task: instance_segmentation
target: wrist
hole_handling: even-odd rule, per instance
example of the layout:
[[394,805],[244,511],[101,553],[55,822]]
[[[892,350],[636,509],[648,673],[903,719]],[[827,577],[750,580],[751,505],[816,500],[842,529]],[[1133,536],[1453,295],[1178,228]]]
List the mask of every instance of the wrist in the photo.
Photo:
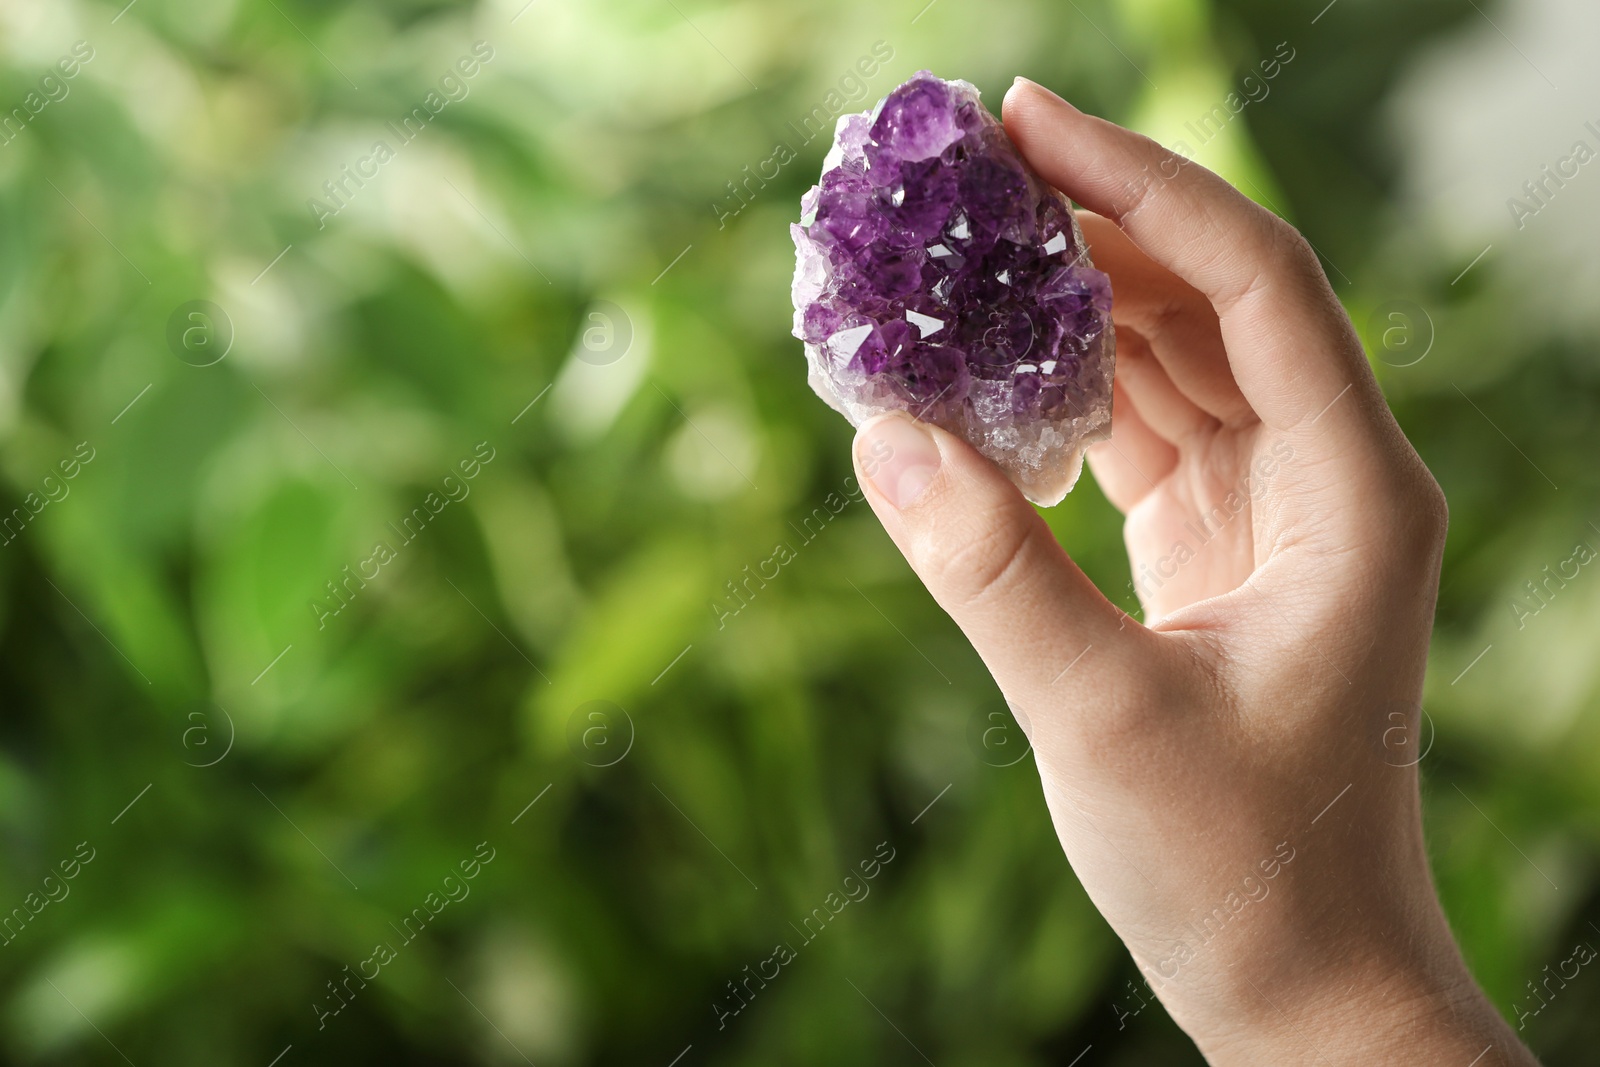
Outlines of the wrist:
[[1226,982],[1233,1008],[1225,1017],[1197,1018],[1189,1031],[1212,1067],[1252,1067],[1300,1062],[1325,1067],[1395,1063],[1457,1067],[1537,1067],[1537,1062],[1471,978],[1440,915],[1437,932],[1403,943],[1348,945],[1342,954],[1309,954],[1318,959],[1340,961],[1309,970],[1285,960],[1286,966],[1237,967]]

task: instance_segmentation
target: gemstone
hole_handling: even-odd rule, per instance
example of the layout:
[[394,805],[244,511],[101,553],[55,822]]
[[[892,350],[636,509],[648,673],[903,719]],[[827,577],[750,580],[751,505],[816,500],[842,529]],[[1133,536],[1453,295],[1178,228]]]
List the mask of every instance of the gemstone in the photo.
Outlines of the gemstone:
[[804,342],[811,388],[855,425],[896,409],[957,434],[1000,467],[1028,498],[1041,505],[1057,504],[1077,481],[1086,445],[1109,435],[1115,346],[1109,278],[1094,268],[1070,203],[1027,164],[969,82],[943,80],[923,70],[888,95],[869,113],[841,115],[819,182],[801,198],[801,222],[790,227],[797,254],[793,283],[794,335]]

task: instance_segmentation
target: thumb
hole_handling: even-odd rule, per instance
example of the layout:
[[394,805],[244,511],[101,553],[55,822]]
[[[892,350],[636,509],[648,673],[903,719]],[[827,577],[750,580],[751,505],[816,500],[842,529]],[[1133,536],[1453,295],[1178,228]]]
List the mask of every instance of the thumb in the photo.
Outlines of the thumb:
[[954,435],[896,412],[867,421],[857,432],[853,452],[857,473],[871,507],[930,593],[967,636],[1007,697],[1026,706],[1068,692],[1109,665],[1130,667],[1141,646],[1155,637],[1105,598],[1061,548],[1044,520],[994,464]]

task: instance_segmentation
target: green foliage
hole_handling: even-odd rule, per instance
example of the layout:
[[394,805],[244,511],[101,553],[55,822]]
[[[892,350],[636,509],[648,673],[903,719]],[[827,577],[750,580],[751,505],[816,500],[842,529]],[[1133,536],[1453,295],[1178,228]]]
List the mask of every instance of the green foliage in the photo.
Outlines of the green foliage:
[[[0,150],[0,504],[20,518],[1,551],[0,908],[66,886],[0,946],[0,1055],[25,1063],[149,1063],[360,1062],[661,1063],[851,1063],[979,1064],[1111,1063],[1196,1061],[1184,1037],[1154,1008],[1119,1028],[1115,1006],[1135,972],[1060,855],[1030,763],[988,767],[967,742],[971,721],[999,698],[973,652],[912,578],[849,482],[848,427],[807,391],[787,299],[790,221],[826,147],[791,125],[841,92],[862,109],[921,66],[978,83],[992,107],[1018,72],[1058,88],[1086,108],[1157,131],[1208,108],[1285,37],[1300,56],[1202,158],[1290,215],[1338,265],[1329,271],[1372,347],[1384,344],[1370,312],[1400,295],[1431,311],[1440,345],[1424,364],[1379,369],[1404,425],[1449,492],[1454,514],[1428,708],[1439,735],[1424,767],[1438,880],[1469,955],[1503,1008],[1600,919],[1595,883],[1597,580],[1586,573],[1526,627],[1506,604],[1595,528],[1593,352],[1556,333],[1514,328],[1489,266],[1453,287],[1467,257],[1421,237],[1396,247],[1400,160],[1375,151],[1389,93],[1425,49],[1474,16],[1470,5],[1342,3],[1325,17],[1249,0],[730,3],[304,0],[7,3],[0,103],[25,101],[80,39],[94,55]],[[1050,521],[1103,589],[1133,608],[1117,517],[1088,478]],[[1600,976],[1588,974],[1532,1028],[1550,1063],[1577,1063],[1595,1024],[1578,1010]],[[894,856],[811,942],[797,929],[883,842]],[[797,956],[735,1016],[730,989],[782,942]],[[782,544],[795,555],[774,578],[748,576]],[[893,54],[872,76],[850,80],[879,41]],[[798,158],[747,186],[781,142]],[[394,951],[373,978],[350,979],[383,943]],[[468,879],[460,867],[483,841],[496,857]],[[225,318],[173,315],[194,300],[214,301]],[[394,128],[421,106],[429,117],[409,141]],[[79,841],[96,856],[61,882]],[[469,892],[436,908],[447,875]],[[94,457],[64,476],[82,441]]]

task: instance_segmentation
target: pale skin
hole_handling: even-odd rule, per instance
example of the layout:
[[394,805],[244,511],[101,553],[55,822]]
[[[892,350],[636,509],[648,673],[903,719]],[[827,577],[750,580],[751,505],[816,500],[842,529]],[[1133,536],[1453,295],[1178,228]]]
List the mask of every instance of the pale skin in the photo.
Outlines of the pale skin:
[[1536,1061],[1478,988],[1459,953],[1431,881],[1422,835],[1418,774],[1405,745],[1415,734],[1447,520],[1444,495],[1391,416],[1354,331],[1308,244],[1293,228],[1196,164],[1181,161],[1151,140],[1081,112],[1038,85],[1020,79],[1003,102],[1006,130],[1041,176],[1088,210],[1079,214],[1097,267],[1112,276],[1118,347],[1112,438],[1089,451],[1092,474],[1118,510],[1146,621],[1130,619],[1086,579],[1034,509],[1000,471],[955,437],[896,414],[864,424],[856,438],[855,461],[871,506],[928,590],[968,636],[1030,735],[1052,820],[1074,871],[1170,1013],[1214,1065],[1536,1065]]

